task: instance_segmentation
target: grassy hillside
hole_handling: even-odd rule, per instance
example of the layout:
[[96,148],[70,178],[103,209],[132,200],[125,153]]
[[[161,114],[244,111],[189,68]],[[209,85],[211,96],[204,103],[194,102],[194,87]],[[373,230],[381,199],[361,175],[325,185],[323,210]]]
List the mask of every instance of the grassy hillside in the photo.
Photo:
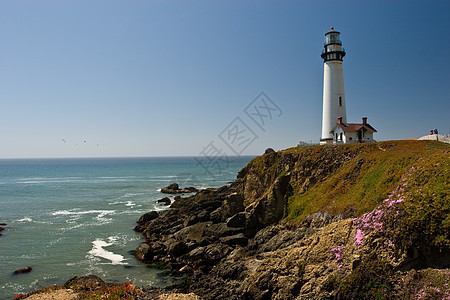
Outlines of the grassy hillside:
[[[442,193],[448,192],[448,175],[449,157],[448,152],[450,148],[447,144],[432,142],[400,141],[390,141],[364,145],[352,144],[354,145],[330,146],[339,149],[340,155],[345,154],[345,163],[323,180],[316,183],[311,189],[301,192],[296,180],[291,181],[293,192],[288,201],[287,219],[299,221],[309,214],[321,210],[326,210],[338,213],[348,211],[356,215],[360,215],[371,210],[389,196],[401,180],[403,175],[414,166],[417,169],[427,169],[430,173],[418,175],[422,178],[420,184],[426,184],[429,190],[435,189]],[[319,168],[329,163],[335,163],[332,157],[324,160],[321,157],[320,153],[306,153],[306,149],[289,149],[284,152],[293,152],[302,155],[308,154],[311,159],[319,159]],[[434,177],[432,181],[428,180],[434,170],[444,176]],[[320,151],[319,147],[316,151]]]
[[[243,172],[245,182],[244,191],[248,203],[256,202],[263,190],[278,179],[288,176],[289,188],[285,196],[286,204],[284,219],[291,222],[302,222],[307,215],[320,211],[327,211],[337,214],[341,213],[348,217],[358,217],[373,210],[387,199],[399,196],[400,188],[403,198],[409,199],[401,204],[401,214],[407,214],[407,218],[403,220],[405,227],[395,233],[405,246],[406,240],[418,240],[418,231],[433,237],[433,243],[442,245],[448,243],[448,231],[450,227],[449,206],[449,190],[450,182],[448,169],[450,164],[450,145],[433,141],[408,141],[391,141],[367,144],[354,144],[330,146],[320,146],[301,148],[292,148],[258,157],[251,161]],[[426,226],[427,230],[417,229],[421,226]],[[400,219],[393,221],[385,221],[398,223]]]

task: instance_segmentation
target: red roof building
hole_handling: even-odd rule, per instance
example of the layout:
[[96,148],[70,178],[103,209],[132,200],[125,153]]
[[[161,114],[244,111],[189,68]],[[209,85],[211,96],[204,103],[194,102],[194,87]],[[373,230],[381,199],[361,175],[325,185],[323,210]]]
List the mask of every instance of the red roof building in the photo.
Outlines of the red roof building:
[[365,117],[362,118],[362,123],[342,123],[342,117],[338,117],[338,122],[331,132],[329,132],[333,134],[333,144],[350,143],[361,143],[374,142],[373,135],[374,132],[378,132],[371,125],[367,123],[367,118]]

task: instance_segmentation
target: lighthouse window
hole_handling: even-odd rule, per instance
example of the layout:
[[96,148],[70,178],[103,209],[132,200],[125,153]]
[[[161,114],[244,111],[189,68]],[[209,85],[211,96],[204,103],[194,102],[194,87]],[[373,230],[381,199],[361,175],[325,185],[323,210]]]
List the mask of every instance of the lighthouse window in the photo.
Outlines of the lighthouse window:
[[342,98],[340,95],[339,100],[339,106],[342,106]]

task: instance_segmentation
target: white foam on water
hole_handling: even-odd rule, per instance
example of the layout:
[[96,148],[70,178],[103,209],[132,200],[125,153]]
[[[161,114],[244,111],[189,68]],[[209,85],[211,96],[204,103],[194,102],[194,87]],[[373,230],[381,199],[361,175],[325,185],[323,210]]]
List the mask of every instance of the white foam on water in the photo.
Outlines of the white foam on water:
[[138,196],[143,195],[143,193],[128,193],[124,195],[120,198],[126,198]]
[[130,200],[126,201],[120,201],[108,203],[108,205],[115,205],[124,204],[125,206],[132,207],[136,205],[137,205],[137,204]]
[[17,220],[17,222],[32,222],[32,219],[28,217],[24,217],[24,218]]
[[87,253],[93,256],[105,259],[111,261],[111,263],[109,264],[116,265],[126,265],[128,264],[123,261],[125,260],[123,256],[104,249],[104,247],[107,247],[113,245],[113,243],[116,239],[112,237],[107,238],[109,239],[110,243],[106,242],[102,240],[98,239],[92,242],[93,246],[93,248]]
[[115,210],[93,210],[83,211],[63,210],[59,210],[61,211],[56,211],[52,213],[52,216],[56,216],[60,215],[67,216],[77,216],[89,214],[98,214],[97,218],[101,218],[107,215],[110,215],[115,213]]
[[160,188],[155,191],[160,192],[161,192],[161,188]]
[[169,209],[169,207],[167,206],[156,206],[151,210],[158,211],[163,211]]
[[82,177],[49,177],[51,178],[43,177],[33,177],[31,178],[25,178],[19,179],[18,178],[17,183],[22,184],[31,184],[52,183],[70,183],[79,182],[83,182],[85,181],[80,178]]

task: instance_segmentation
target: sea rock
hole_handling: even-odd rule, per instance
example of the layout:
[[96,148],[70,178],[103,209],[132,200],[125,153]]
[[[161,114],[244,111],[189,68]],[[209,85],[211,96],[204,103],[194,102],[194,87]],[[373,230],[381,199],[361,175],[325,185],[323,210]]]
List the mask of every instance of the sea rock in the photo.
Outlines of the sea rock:
[[7,224],[5,223],[0,223],[0,226],[7,226]]
[[170,205],[171,203],[171,202],[170,198],[166,197],[163,198],[158,200],[157,199],[157,203],[159,203],[165,205]]
[[28,267],[14,271],[13,274],[16,275],[26,273],[28,273],[32,271],[32,267],[30,266],[28,266]]
[[0,231],[2,231],[6,229],[4,227],[0,227]]
[[186,187],[182,189],[178,186],[180,185],[176,183],[173,183],[166,187],[161,189],[161,193],[173,194],[190,193],[196,193],[200,191],[194,187]]
[[141,243],[138,248],[134,251],[134,255],[138,260],[143,261],[147,261],[154,257],[150,254],[150,246],[146,243]]

